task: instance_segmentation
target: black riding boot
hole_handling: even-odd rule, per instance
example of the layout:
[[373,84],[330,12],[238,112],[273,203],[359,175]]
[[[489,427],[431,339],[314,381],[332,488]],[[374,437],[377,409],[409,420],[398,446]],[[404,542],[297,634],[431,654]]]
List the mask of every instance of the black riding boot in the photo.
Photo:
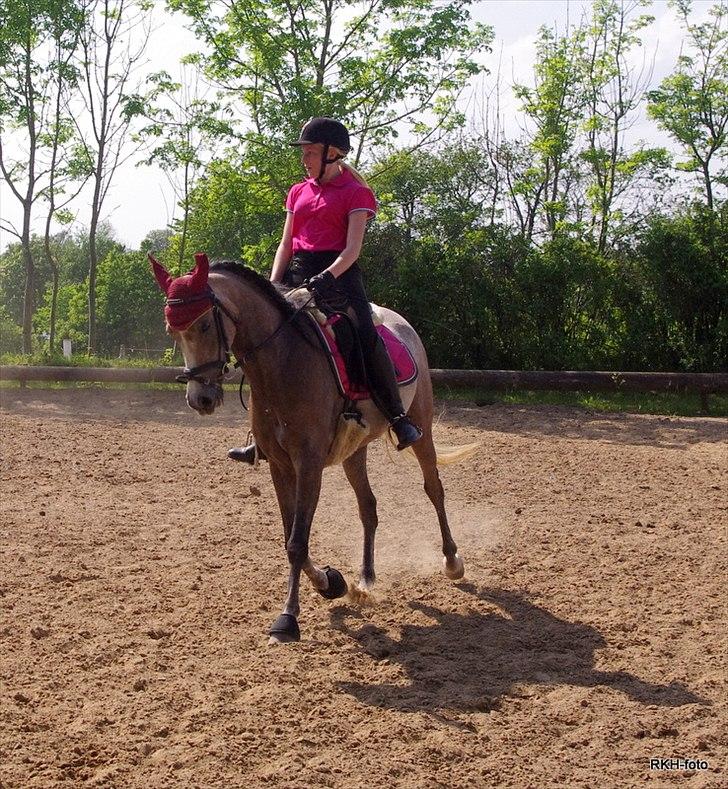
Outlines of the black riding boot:
[[369,354],[365,354],[366,367],[373,398],[375,403],[388,420],[398,440],[397,449],[402,450],[412,445],[421,438],[422,432],[406,415],[400,396],[394,369],[388,353],[381,338],[377,337],[377,341]]
[[259,446],[257,448],[254,439],[246,446],[242,447],[233,448],[228,451],[228,457],[233,460],[253,465],[255,464],[256,452],[257,449],[258,460],[264,460],[267,458]]

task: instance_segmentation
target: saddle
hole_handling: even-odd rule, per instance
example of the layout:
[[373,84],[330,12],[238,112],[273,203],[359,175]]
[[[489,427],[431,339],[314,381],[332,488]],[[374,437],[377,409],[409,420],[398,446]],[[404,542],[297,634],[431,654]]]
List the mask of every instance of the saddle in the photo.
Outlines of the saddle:
[[[348,315],[341,313],[326,315],[316,309],[306,311],[314,324],[322,347],[327,353],[331,369],[340,392],[347,399],[354,402],[372,398],[368,384],[357,331]],[[414,382],[418,375],[417,365],[408,347],[386,326],[377,317],[377,306],[372,304],[376,331],[382,340],[392,362],[397,382],[400,387]]]

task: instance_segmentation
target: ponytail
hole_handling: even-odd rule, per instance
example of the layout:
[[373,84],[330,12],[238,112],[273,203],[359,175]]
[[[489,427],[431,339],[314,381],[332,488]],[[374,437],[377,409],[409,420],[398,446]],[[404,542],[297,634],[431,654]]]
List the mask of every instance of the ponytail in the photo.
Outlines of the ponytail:
[[351,173],[356,180],[364,186],[370,189],[371,188],[362,174],[353,166],[347,162],[343,161],[340,161],[340,165]]
[[332,145],[330,146],[339,158],[338,164],[344,169],[348,170],[356,180],[364,186],[370,189],[371,188],[362,174],[352,165],[342,159],[347,154],[340,149]]

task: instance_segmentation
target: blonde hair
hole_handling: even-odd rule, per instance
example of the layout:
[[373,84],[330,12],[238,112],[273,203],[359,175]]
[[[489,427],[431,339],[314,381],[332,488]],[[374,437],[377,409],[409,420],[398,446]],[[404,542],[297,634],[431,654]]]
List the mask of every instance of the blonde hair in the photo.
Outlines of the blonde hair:
[[341,160],[339,163],[342,167],[350,172],[356,180],[366,187],[371,189],[368,183],[362,174],[355,168],[347,162]]
[[[356,180],[366,187],[372,189],[362,174],[352,165],[346,162],[343,158],[337,162],[340,166],[350,172]],[[337,155],[343,156],[347,155],[336,146],[330,145],[329,150],[335,151]]]

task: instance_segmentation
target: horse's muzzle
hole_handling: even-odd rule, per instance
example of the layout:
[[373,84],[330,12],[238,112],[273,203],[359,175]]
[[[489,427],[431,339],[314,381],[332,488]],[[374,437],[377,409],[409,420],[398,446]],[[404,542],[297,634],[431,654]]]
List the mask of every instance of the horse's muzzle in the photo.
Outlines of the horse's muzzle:
[[223,390],[221,386],[217,384],[204,384],[194,381],[190,381],[187,385],[187,390],[186,399],[189,407],[203,415],[209,415],[213,413],[217,407],[223,403]]

